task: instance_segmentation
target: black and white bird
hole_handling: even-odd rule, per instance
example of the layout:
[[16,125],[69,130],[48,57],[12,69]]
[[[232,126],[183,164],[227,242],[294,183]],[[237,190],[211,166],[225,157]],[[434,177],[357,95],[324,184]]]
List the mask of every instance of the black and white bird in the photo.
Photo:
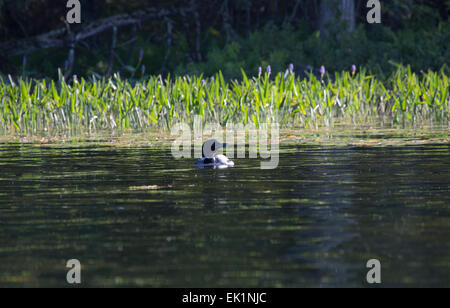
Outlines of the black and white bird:
[[204,168],[209,167],[222,169],[223,168],[234,167],[234,162],[229,159],[225,155],[216,153],[219,149],[224,148],[228,145],[225,143],[220,143],[215,139],[210,139],[203,144],[202,149],[202,158],[197,159],[197,164],[200,168]]

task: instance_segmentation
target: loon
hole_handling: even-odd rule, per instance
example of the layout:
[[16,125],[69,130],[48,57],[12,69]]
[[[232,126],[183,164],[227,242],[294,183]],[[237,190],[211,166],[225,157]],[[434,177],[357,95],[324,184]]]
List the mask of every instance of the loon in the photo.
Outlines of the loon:
[[203,144],[202,149],[202,157],[197,160],[198,167],[203,168],[211,167],[215,169],[217,168],[221,169],[224,168],[233,167],[235,163],[222,154],[216,154],[216,151],[227,146],[227,143],[220,143],[215,139],[210,139]]

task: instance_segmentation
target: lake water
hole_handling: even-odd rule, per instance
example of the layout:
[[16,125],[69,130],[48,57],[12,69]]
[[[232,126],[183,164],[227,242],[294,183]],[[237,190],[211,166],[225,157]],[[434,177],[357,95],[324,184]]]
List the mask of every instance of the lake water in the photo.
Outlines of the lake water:
[[385,146],[290,145],[281,147],[280,164],[276,170],[260,170],[259,159],[235,159],[236,168],[221,170],[201,170],[196,168],[193,160],[174,160],[166,147],[130,147],[120,148],[80,142],[72,146],[38,146],[34,144],[0,144],[0,286],[20,286],[39,287],[66,286],[67,259],[79,259],[82,265],[82,287],[120,286],[177,287],[353,287],[366,286],[366,262],[370,259],[379,259],[382,267],[382,286],[450,286],[450,147],[448,143],[419,145]]

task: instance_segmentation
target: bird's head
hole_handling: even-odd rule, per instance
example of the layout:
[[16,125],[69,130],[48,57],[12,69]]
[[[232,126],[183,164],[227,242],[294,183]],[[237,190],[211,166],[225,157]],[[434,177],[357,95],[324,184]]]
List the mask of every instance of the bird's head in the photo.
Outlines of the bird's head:
[[219,142],[215,139],[211,139],[203,143],[202,150],[202,157],[209,158],[213,158],[218,150],[221,148],[227,147],[225,146],[228,144]]

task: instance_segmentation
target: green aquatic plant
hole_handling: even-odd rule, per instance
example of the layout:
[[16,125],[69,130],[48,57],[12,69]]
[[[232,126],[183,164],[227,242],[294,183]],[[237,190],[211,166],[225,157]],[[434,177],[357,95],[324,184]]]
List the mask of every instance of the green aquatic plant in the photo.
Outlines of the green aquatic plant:
[[193,123],[195,116],[201,116],[204,122],[253,124],[258,127],[261,123],[280,123],[281,127],[331,127],[337,123],[410,126],[419,125],[448,125],[450,105],[449,78],[443,69],[438,72],[428,71],[417,75],[408,67],[398,66],[397,70],[385,80],[380,80],[363,70],[356,73],[354,69],[337,73],[333,76],[323,73],[319,79],[310,71],[308,78],[301,79],[290,70],[276,75],[269,69],[263,74],[260,68],[257,77],[248,77],[243,70],[241,79],[226,81],[221,71],[211,78],[206,78],[202,75],[172,77],[152,76],[137,82],[122,79],[118,73],[110,78],[98,78],[94,76],[88,79],[74,77],[70,82],[65,80],[61,71],[57,81],[29,79],[0,79],[0,126],[4,133],[35,133],[43,131],[73,131],[115,129],[144,129],[148,128],[167,129],[178,122]]

